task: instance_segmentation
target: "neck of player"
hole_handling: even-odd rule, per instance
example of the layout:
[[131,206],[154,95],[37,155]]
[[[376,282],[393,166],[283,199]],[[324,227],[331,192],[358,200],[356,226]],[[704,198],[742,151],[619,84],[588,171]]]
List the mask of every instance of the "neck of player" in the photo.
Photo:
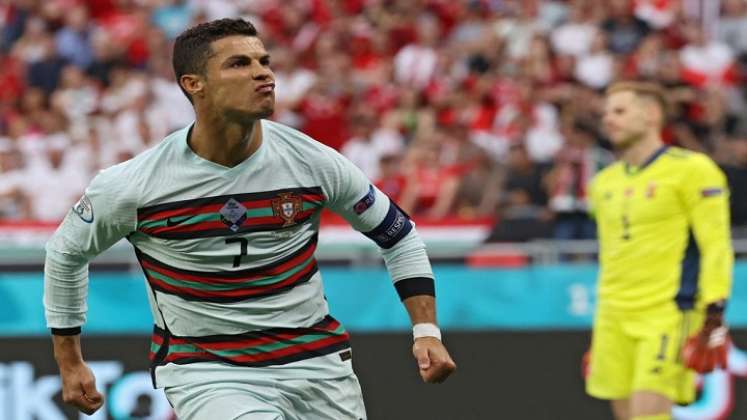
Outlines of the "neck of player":
[[622,151],[620,158],[623,161],[632,166],[638,167],[642,165],[664,144],[658,132],[653,132],[644,136],[639,140],[630,145],[629,147]]
[[254,154],[262,143],[262,133],[260,120],[256,120],[249,125],[234,123],[218,123],[202,122],[198,119],[195,124],[188,144],[196,154],[205,159],[226,167],[233,167],[239,164]]

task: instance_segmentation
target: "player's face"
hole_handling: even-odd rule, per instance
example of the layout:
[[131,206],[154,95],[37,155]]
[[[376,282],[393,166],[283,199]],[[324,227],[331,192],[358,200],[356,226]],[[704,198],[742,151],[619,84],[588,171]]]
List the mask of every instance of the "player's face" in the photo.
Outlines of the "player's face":
[[274,75],[270,67],[270,58],[261,40],[255,37],[237,35],[220,39],[211,43],[212,52],[206,64],[205,91],[206,95],[205,99],[214,112],[221,113],[227,118],[235,120],[254,120],[268,117],[273,114],[275,101],[274,92]]
[[645,115],[648,107],[645,107],[634,92],[626,91],[618,91],[607,96],[604,110],[603,123],[604,129],[613,146],[618,149],[625,149],[644,137],[650,126],[650,116]]

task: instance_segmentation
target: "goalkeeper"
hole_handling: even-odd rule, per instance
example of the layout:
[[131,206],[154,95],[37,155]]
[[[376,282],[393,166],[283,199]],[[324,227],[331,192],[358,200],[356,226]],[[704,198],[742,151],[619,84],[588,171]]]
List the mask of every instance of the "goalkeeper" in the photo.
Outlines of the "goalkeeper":
[[702,154],[664,145],[659,135],[665,118],[665,97],[658,86],[641,82],[621,82],[610,87],[606,94],[603,124],[620,160],[598,174],[590,186],[589,196],[597,223],[600,246],[600,267],[597,310],[595,317],[586,389],[591,396],[610,400],[616,420],[670,420],[672,403],[689,403],[695,398],[695,375],[726,364],[728,337],[721,317],[731,288],[733,256],[730,240],[728,194],[725,177],[712,160]]

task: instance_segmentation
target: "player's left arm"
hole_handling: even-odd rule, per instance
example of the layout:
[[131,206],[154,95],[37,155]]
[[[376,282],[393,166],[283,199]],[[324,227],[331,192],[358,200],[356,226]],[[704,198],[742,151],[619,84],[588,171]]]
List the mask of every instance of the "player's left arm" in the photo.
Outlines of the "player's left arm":
[[328,174],[327,184],[328,206],[343,217],[356,229],[374,241],[381,249],[385,264],[398,294],[406,309],[412,322],[414,339],[413,354],[417,361],[421,376],[425,382],[432,383],[442,382],[455,370],[456,366],[441,340],[441,334],[437,325],[434,276],[426,253],[425,246],[409,216],[370,182],[360,170],[341,156],[333,153],[333,165]]
[[698,294],[699,301],[707,306],[724,303],[730,296],[731,292],[734,256],[731,242],[729,204],[729,191],[726,178],[714,162],[705,157],[699,156],[698,168],[693,168],[689,177],[684,186],[684,199],[689,221],[700,255],[699,287]]
[[689,221],[700,255],[700,262],[698,300],[705,306],[706,318],[703,328],[695,337],[691,337],[683,350],[683,359],[687,366],[699,372],[709,372],[718,366],[726,367],[728,351],[728,334],[723,319],[723,313],[728,299],[731,293],[733,265],[733,254],[730,231],[729,192],[725,176],[712,160],[697,155],[698,167],[691,170],[688,178],[684,184],[684,199]]

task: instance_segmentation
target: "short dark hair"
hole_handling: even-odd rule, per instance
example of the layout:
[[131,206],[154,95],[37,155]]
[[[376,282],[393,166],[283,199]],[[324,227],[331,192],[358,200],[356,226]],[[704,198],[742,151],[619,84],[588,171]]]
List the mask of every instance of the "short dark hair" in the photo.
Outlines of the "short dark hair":
[[184,31],[176,38],[173,49],[172,63],[177,83],[188,99],[192,102],[191,95],[180,85],[180,77],[185,74],[205,74],[206,62],[211,52],[210,44],[214,41],[233,35],[243,35],[253,37],[257,37],[257,31],[253,24],[248,21],[241,19],[225,18],[199,24]]

